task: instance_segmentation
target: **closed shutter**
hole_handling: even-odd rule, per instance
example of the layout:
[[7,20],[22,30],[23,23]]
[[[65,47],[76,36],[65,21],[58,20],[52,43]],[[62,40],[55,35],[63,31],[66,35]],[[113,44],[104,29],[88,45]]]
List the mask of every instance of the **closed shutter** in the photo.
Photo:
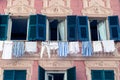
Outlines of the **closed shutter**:
[[26,70],[15,70],[15,80],[26,80]]
[[31,15],[29,19],[29,27],[28,36],[28,40],[36,40],[36,28],[37,30],[36,26],[37,22],[37,18],[36,15]]
[[14,77],[15,75],[15,71],[13,70],[4,70],[3,80],[15,80]]
[[119,27],[119,23],[118,16],[109,16],[108,19],[109,23],[110,37],[111,40],[120,40],[119,30],[120,28]]
[[37,40],[40,40],[45,41],[46,39],[46,17],[47,16],[43,15],[38,14],[37,17]]
[[7,39],[7,35],[8,25],[8,15],[0,15],[0,40],[6,40]]
[[103,80],[114,80],[114,71],[112,70],[105,70],[104,73],[105,79]]
[[77,16],[73,15],[74,16],[67,16],[67,37],[69,41],[76,41],[77,39],[77,34],[78,36],[77,32],[78,34],[77,27]]
[[103,70],[91,70],[91,74],[92,80],[103,80]]
[[67,80],[76,80],[76,67],[75,67],[68,69],[67,72]]
[[88,26],[88,17],[86,16],[78,16],[78,39],[82,41],[88,41],[89,39]]
[[39,66],[38,70],[39,68],[38,72],[39,70],[38,76],[38,80],[45,80],[45,70],[41,67]]

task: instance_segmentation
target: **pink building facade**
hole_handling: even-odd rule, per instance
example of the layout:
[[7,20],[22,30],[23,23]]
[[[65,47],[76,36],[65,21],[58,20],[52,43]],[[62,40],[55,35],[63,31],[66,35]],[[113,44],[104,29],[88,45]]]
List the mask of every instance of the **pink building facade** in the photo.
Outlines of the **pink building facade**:
[[[112,17],[117,17],[118,20],[113,19],[113,22],[119,24],[118,26],[120,27],[120,0],[0,0],[0,16],[6,15],[9,17],[8,20],[8,28],[11,24],[11,20],[13,25],[16,19],[27,21],[23,19],[23,18],[27,19],[29,23],[27,24],[32,24],[32,21],[34,24],[35,19],[30,20],[32,17],[29,16],[38,14],[43,15],[46,17],[46,25],[44,26],[48,26],[52,25],[51,21],[55,20],[62,21],[60,20],[65,21],[66,25],[70,25],[66,22],[70,22],[66,19],[69,18],[66,16],[76,16],[81,18],[81,16],[87,17],[88,28],[89,28],[88,33],[85,33],[91,37],[88,37],[92,44],[93,42],[91,41],[101,41],[101,40],[95,37],[90,36],[91,35],[96,33],[91,33],[89,30],[95,29],[98,30],[96,28],[92,28],[92,21],[98,22],[103,21],[105,21],[106,27],[107,25],[106,32],[107,40],[113,39],[115,44],[115,50],[112,52],[107,53],[102,51],[103,52],[94,53],[90,56],[83,56],[82,53],[82,40],[84,39],[80,40],[76,40],[79,41],[79,49],[80,49],[79,53],[75,54],[68,54],[67,57],[59,57],[57,51],[52,50],[50,54],[52,55],[49,59],[47,52],[45,51],[43,56],[41,59],[42,40],[30,40],[37,43],[37,51],[33,53],[25,52],[23,56],[16,58],[17,57],[12,57],[12,59],[2,59],[3,51],[4,49],[0,51],[0,80],[9,80],[7,79],[14,80],[19,80],[17,75],[21,74],[23,73],[18,71],[22,70],[25,71],[25,80],[120,80],[120,30],[115,34],[108,30],[110,25],[109,22]],[[3,41],[15,41],[17,38],[19,42],[19,39],[15,36],[11,37],[14,32],[12,33],[11,29],[8,29],[7,38]],[[46,41],[59,41],[57,36],[57,39],[54,39],[54,37],[48,38],[49,34],[54,34],[54,32],[50,33],[46,31]],[[11,77],[11,76],[6,76],[6,72],[9,75],[10,75],[10,69],[11,71],[12,72],[17,74]],[[64,41],[72,42],[67,39],[68,34],[66,33],[64,39],[65,37]],[[29,42],[29,39],[24,39],[26,40],[20,40],[25,42]],[[0,26],[2,26],[2,18],[0,17],[1,22]],[[21,27],[17,23],[15,27]],[[52,29],[50,30],[54,29],[49,27],[50,28],[46,28],[47,30]],[[111,36],[112,34],[115,38],[115,41]],[[26,36],[28,36],[29,31],[27,31]],[[96,22],[95,26],[99,25]],[[72,18],[74,19],[70,21],[74,21],[76,19]],[[22,25],[24,28],[24,21]],[[3,28],[0,28],[0,33],[2,29]],[[114,22],[114,20],[117,21],[119,22]],[[116,38],[116,34],[117,36],[119,38]],[[84,25],[84,20],[83,23]],[[52,35],[55,36],[57,35]]]

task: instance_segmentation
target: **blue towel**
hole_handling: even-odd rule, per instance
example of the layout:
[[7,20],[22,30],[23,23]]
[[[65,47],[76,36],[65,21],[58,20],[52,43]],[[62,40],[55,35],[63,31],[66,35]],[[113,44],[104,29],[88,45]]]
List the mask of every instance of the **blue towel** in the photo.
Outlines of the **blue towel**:
[[58,55],[61,56],[66,57],[69,51],[68,48],[68,42],[59,42],[58,45],[59,46],[58,51]]
[[92,45],[90,41],[84,41],[86,42],[82,42],[82,55],[85,56],[92,56],[93,50],[92,49]]
[[24,42],[14,42],[13,49],[13,56],[17,57],[21,57],[24,53]]

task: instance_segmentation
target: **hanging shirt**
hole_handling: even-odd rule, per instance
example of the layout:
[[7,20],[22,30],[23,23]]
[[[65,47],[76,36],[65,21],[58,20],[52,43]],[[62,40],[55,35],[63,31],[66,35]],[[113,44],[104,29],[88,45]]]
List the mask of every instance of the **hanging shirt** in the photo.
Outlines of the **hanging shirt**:
[[93,41],[93,52],[97,53],[98,52],[102,52],[102,46],[101,41]]
[[68,42],[59,42],[58,45],[59,46],[58,51],[58,55],[61,56],[66,57],[69,52],[68,47]]
[[37,42],[25,42],[25,50],[26,52],[30,52],[31,53],[32,52],[33,53],[37,52]]
[[58,42],[52,41],[51,40],[49,45],[51,50],[55,50],[58,49]]
[[23,56],[24,52],[25,52],[24,47],[24,42],[14,42],[13,49],[13,54],[15,57],[19,57]]
[[105,40],[107,41],[102,41],[103,47],[104,48],[104,52],[114,52],[115,50],[115,44],[113,40]]
[[0,41],[0,51],[4,50],[3,49],[3,41]]
[[40,55],[42,59],[43,55],[43,54],[45,51],[46,50],[48,54],[49,59],[50,57],[50,49],[49,42],[44,42],[40,43],[42,44]]
[[69,42],[69,53],[72,54],[77,54],[79,51],[80,53],[79,42]]
[[86,42],[82,42],[82,55],[85,56],[92,56],[93,51],[92,50],[92,46],[90,41],[84,41]]
[[5,41],[4,43],[3,50],[2,59],[12,59],[12,52],[13,42],[11,41]]

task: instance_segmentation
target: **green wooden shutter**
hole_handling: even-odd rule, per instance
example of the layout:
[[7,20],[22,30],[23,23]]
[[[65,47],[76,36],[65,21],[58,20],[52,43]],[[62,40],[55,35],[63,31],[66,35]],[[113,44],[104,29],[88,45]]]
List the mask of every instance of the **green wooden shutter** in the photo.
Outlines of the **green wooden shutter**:
[[15,80],[26,80],[26,70],[15,70]]
[[28,40],[36,40],[36,31],[37,27],[36,29],[37,20],[37,16],[35,15],[30,15],[29,20],[29,27],[28,36]]
[[91,74],[92,80],[103,80],[103,70],[91,70]]
[[39,65],[38,72],[39,70],[38,76],[38,80],[45,80],[45,70],[41,67]]
[[104,80],[114,80],[114,71],[112,70],[104,70],[104,78],[105,76]]
[[37,33],[37,40],[40,40],[45,41],[46,39],[46,17],[47,16],[38,14],[37,17],[37,31],[36,29]]
[[119,30],[120,28],[119,27],[119,23],[118,16],[109,16],[108,19],[109,25],[110,35],[110,39],[113,40],[120,40]]
[[73,67],[69,69],[67,71],[67,80],[76,80],[76,67]]
[[15,80],[14,77],[15,75],[15,71],[13,70],[4,70],[3,80]]
[[8,15],[0,15],[0,40],[6,40],[7,39],[7,35],[8,25]]
[[89,39],[88,26],[88,17],[86,16],[78,16],[78,39],[82,41],[88,41]]
[[77,39],[77,32],[78,34],[77,27],[77,16],[73,15],[69,16],[67,16],[67,37],[69,41],[76,41]]

